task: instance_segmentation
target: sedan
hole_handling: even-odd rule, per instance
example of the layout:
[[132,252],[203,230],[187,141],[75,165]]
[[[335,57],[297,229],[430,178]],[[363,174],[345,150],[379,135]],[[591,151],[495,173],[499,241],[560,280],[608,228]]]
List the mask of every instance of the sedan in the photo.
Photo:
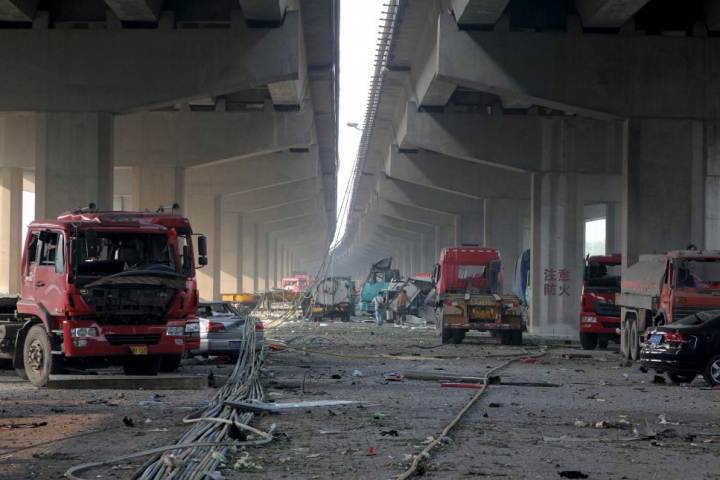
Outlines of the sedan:
[[690,315],[672,324],[647,328],[645,335],[645,340],[640,355],[640,361],[643,366],[653,369],[660,373],[665,372],[668,378],[675,383],[689,383],[698,375],[702,375],[708,384],[712,386],[720,385],[720,310],[713,310]]
[[[251,317],[242,315],[230,302],[200,302],[197,313],[199,321],[199,349],[190,351],[190,355],[208,355],[229,356],[232,361],[237,361],[244,339],[245,324]],[[260,319],[255,319],[255,350],[262,350],[264,343],[264,326]]]

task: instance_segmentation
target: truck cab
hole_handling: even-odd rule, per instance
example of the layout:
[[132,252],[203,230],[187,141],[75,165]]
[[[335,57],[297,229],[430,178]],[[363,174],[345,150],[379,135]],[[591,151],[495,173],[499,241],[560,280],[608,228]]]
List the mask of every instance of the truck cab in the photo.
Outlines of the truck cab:
[[620,293],[621,279],[620,275],[622,259],[620,254],[608,255],[588,256],[585,261],[579,320],[579,335],[582,348],[588,350],[595,349],[598,345],[602,348],[606,348],[610,340],[619,343],[620,309],[616,304],[616,294]]
[[380,260],[371,266],[371,269],[362,287],[360,295],[360,311],[371,315],[374,311],[372,301],[378,294],[387,289],[390,282],[396,281],[400,281],[400,271],[397,269],[392,269],[392,257],[388,257]]

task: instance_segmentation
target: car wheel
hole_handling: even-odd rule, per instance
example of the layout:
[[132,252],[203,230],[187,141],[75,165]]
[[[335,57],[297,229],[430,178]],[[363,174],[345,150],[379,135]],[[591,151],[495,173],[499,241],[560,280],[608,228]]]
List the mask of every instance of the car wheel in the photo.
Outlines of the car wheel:
[[707,383],[711,386],[716,386],[720,385],[720,355],[715,355],[710,359],[705,368],[703,372],[703,377]]
[[669,372],[667,372],[666,375],[669,380],[674,384],[691,383],[697,375],[693,373]]
[[593,350],[597,347],[598,343],[598,338],[597,334],[584,332],[580,332],[579,336],[582,349],[587,350]]

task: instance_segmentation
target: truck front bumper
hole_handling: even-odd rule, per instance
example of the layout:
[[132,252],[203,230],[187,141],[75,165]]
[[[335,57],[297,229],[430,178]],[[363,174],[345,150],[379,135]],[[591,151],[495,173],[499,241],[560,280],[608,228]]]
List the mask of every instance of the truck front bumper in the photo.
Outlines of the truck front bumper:
[[593,312],[581,312],[580,314],[579,331],[583,333],[589,333],[613,335],[617,335],[617,330],[620,326],[620,318],[618,317],[599,316]]
[[[100,325],[94,322],[84,321],[63,321],[63,337],[64,353],[66,357],[102,357],[140,355],[158,355],[181,354],[185,351],[184,328],[185,321],[170,322],[165,325],[134,325],[130,326]],[[94,328],[96,335],[72,335],[75,329],[90,330]],[[178,334],[167,334],[170,332]]]

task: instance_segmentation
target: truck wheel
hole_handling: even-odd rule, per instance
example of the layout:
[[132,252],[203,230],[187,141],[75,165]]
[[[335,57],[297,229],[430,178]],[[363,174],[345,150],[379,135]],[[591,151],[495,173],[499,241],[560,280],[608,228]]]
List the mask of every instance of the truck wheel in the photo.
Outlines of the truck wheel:
[[636,362],[639,358],[640,349],[639,340],[639,333],[636,326],[636,322],[631,321],[629,327],[629,345],[630,359]]
[[621,324],[621,329],[620,350],[622,359],[625,360],[629,359],[629,352],[628,343],[629,333],[627,327],[627,321],[623,321]]
[[[582,349],[587,350],[594,350],[598,345],[598,338],[597,334],[584,332],[580,332],[579,335]],[[606,344],[607,347],[607,341]]]
[[58,374],[62,372],[62,361],[61,357],[52,355],[52,346],[48,334],[43,325],[39,324],[34,326],[29,330],[24,343],[24,354],[25,372],[29,381],[34,385],[38,387],[45,386],[51,374]]
[[451,343],[453,339],[453,334],[451,329],[442,327],[440,330],[441,332],[441,338],[442,344],[444,344]]
[[708,384],[713,387],[719,385],[720,385],[720,355],[715,355],[710,359],[705,368],[703,372],[703,377]]
[[692,373],[674,372],[666,372],[666,376],[671,382],[675,384],[690,383],[696,378],[696,374]]
[[161,355],[149,355],[145,356],[141,355],[137,356],[126,357],[126,358],[123,364],[123,368],[125,375],[144,376],[157,376],[160,370],[161,362]]
[[466,334],[466,330],[453,329],[455,330],[451,330],[452,334],[452,343],[455,344],[461,344],[464,339]]
[[511,343],[511,332],[506,330],[503,330],[498,332],[499,337],[502,345],[510,345]]
[[599,348],[605,349],[608,347],[609,341],[608,339],[599,339],[598,344]]
[[518,346],[522,345],[522,330],[511,330],[510,333],[510,344]]
[[181,363],[183,355],[181,354],[174,354],[172,355],[162,355],[161,360],[160,372],[172,372],[178,369]]

